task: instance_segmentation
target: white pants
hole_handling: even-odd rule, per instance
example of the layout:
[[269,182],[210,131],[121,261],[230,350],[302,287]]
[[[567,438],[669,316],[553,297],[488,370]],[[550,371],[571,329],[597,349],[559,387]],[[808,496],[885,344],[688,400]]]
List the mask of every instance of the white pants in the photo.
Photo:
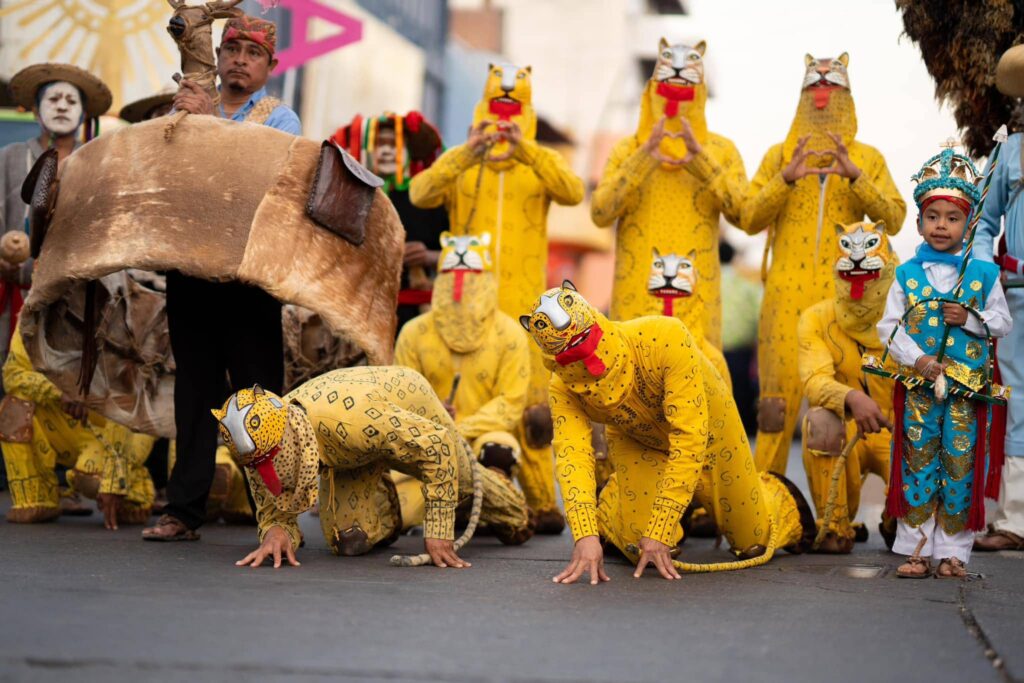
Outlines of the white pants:
[[1019,455],[1015,457],[1007,455],[1002,472],[1002,480],[998,507],[992,519],[992,524],[996,530],[1007,531],[1020,536],[1024,536],[1024,456]]
[[892,550],[895,553],[909,556],[913,554],[923,534],[927,539],[920,553],[921,558],[933,558],[938,560],[955,557],[966,565],[969,561],[975,533],[967,530],[952,534],[948,534],[937,524],[933,515],[920,526],[916,528],[912,527],[902,519],[897,520],[897,535]]

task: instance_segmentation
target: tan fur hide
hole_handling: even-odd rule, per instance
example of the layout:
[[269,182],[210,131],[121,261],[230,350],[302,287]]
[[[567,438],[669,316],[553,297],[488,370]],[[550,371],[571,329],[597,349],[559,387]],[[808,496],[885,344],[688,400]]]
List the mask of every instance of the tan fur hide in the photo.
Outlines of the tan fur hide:
[[[334,334],[364,351],[370,364],[390,363],[404,236],[400,221],[388,198],[378,189],[366,225],[366,241],[358,248],[313,223],[303,212],[320,153],[320,143],[261,126],[191,115],[179,123],[170,141],[164,141],[164,121],[157,119],[104,135],[78,150],[61,165],[57,201],[22,316],[22,332],[32,363],[67,393],[77,394],[77,366],[67,354],[81,353],[82,340],[74,325],[63,325],[58,339],[43,322],[54,318],[54,306],[75,307],[80,321],[84,283],[129,268],[157,271],[175,270],[212,280],[238,280],[260,287],[283,302],[303,306],[318,314]],[[110,382],[107,373],[141,371],[133,362],[110,364],[103,355],[117,351],[102,339],[118,333],[104,328],[110,317],[105,309],[100,327],[100,361],[90,389],[89,406],[138,431],[168,436],[169,397],[158,396],[161,384]],[[118,395],[113,386],[144,386],[153,393],[145,401]],[[140,410],[131,415],[113,407],[134,402],[164,413]]]

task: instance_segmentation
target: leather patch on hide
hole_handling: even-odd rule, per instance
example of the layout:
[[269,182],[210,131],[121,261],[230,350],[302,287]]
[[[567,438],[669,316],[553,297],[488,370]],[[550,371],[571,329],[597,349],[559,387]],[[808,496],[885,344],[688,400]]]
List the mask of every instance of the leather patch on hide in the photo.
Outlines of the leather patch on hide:
[[525,430],[525,439],[529,447],[536,449],[547,447],[553,442],[553,422],[550,407],[546,404],[537,404],[527,408],[523,414]]
[[52,147],[39,157],[22,184],[21,198],[29,207],[30,245],[30,254],[33,259],[39,256],[57,194],[58,152]]
[[360,246],[364,242],[366,223],[375,195],[375,190],[383,185],[383,180],[368,170],[347,153],[340,149],[333,141],[327,140],[322,143],[319,160],[305,212],[315,223],[345,239],[353,245]]
[[783,431],[785,422],[785,399],[778,397],[763,397],[758,402],[758,411],[757,415],[758,431],[766,433],[775,433]]
[[806,446],[817,455],[838,456],[842,451],[845,434],[845,426],[842,420],[832,411],[821,407],[814,407],[809,410],[805,416],[804,437]]
[[0,402],[0,440],[13,443],[31,443],[33,434],[33,422],[35,406],[33,402],[24,400],[8,394]]

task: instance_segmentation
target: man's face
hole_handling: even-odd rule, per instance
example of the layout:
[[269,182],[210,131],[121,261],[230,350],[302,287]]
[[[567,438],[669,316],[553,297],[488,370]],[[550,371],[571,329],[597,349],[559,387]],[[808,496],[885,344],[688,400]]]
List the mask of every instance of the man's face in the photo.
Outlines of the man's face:
[[382,129],[378,131],[374,144],[373,155],[374,168],[377,173],[385,175],[390,175],[395,173],[397,168],[396,161],[395,132],[390,129]]
[[224,86],[235,92],[253,93],[265,86],[270,74],[277,63],[276,59],[271,59],[269,53],[258,44],[247,39],[235,39],[223,44],[218,50],[218,73]]
[[77,87],[68,82],[60,81],[45,86],[38,108],[38,117],[41,124],[46,131],[59,136],[71,134],[77,129],[83,119],[83,107],[81,95]]
[[960,208],[953,203],[940,198],[928,204],[921,216],[921,222],[919,230],[926,243],[938,251],[945,252],[955,252],[960,248],[966,227],[966,217]]

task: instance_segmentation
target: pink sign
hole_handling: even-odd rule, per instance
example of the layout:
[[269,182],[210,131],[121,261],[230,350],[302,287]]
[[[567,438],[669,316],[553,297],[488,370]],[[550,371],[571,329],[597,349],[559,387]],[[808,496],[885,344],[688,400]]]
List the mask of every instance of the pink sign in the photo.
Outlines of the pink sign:
[[[280,73],[297,67],[317,57],[361,40],[362,34],[362,22],[352,17],[312,0],[280,0],[277,4],[289,10],[291,22],[289,47],[280,51],[277,55],[279,62],[276,72]],[[341,28],[340,32],[325,38],[310,42],[309,35],[309,24],[315,17]]]

